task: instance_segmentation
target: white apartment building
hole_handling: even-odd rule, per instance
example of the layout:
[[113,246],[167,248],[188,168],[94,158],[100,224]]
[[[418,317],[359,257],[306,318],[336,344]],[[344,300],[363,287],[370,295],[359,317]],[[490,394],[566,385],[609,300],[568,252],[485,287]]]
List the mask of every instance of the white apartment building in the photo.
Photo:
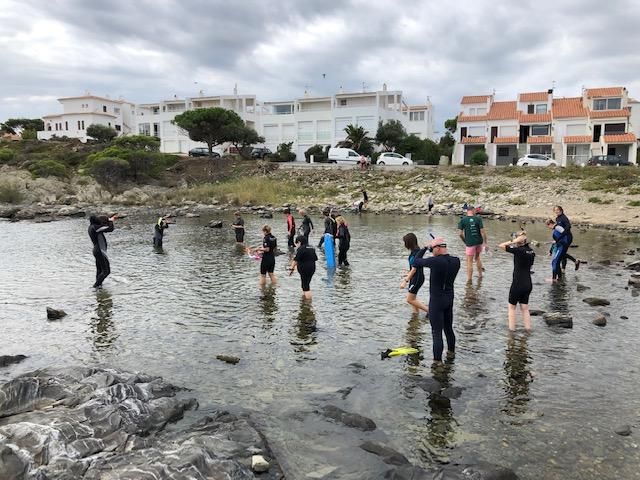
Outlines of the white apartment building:
[[44,124],[44,130],[37,132],[37,139],[42,140],[47,140],[55,136],[59,137],[66,136],[72,138],[78,138],[83,142],[87,141],[86,128],[92,124],[100,124],[114,128],[120,135],[129,134],[134,131],[134,105],[124,100],[115,100],[105,97],[94,96],[88,93],[82,96],[61,98],[57,100],[62,104],[63,110],[62,114],[55,114],[42,117]]
[[539,153],[554,157],[560,165],[583,164],[593,155],[614,155],[631,162],[636,163],[637,143],[637,133],[640,129],[640,103],[629,98],[625,87],[585,88],[580,97],[554,98],[553,91],[520,93],[516,101],[495,101],[494,95],[466,96],[462,98],[452,164],[468,164],[474,152],[483,148],[487,151],[489,165],[506,165],[514,163],[520,157],[529,153]]

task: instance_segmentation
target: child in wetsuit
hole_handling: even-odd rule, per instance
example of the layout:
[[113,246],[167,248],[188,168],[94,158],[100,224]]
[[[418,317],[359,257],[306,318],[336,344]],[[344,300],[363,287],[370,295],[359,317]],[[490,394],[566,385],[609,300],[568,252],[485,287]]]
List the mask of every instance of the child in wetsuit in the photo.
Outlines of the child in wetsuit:
[[417,299],[417,295],[424,282],[424,276],[423,267],[415,267],[414,262],[416,256],[420,250],[417,238],[414,233],[408,233],[403,238],[404,245],[410,252],[409,259],[409,271],[401,283],[399,288],[404,289],[409,285],[406,301],[412,306],[414,314],[418,314],[420,310],[424,311],[428,314],[429,309],[424,303]]

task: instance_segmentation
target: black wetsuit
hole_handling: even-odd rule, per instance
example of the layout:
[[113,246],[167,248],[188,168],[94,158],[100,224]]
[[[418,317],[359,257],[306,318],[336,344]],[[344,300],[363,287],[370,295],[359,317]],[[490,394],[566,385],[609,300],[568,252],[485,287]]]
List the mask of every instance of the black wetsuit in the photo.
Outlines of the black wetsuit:
[[349,266],[349,263],[347,259],[347,253],[350,247],[350,241],[351,239],[349,230],[347,224],[343,224],[338,227],[337,232],[337,237],[339,242],[338,247],[338,265],[342,265]]
[[315,249],[308,245],[304,246],[300,246],[297,250],[294,259],[296,261],[297,269],[300,276],[302,289],[305,292],[310,291],[310,283],[316,269],[316,262],[318,259]]
[[263,239],[263,247],[269,249],[268,251],[264,251],[262,255],[260,270],[261,275],[265,275],[268,273],[273,273],[275,268],[275,252],[277,245],[277,239],[271,234],[267,234]]
[[96,280],[93,286],[95,288],[100,287],[110,273],[110,265],[107,254],[107,242],[104,233],[107,232],[112,232],[114,229],[114,225],[112,221],[108,221],[105,223],[91,223],[88,229],[88,233],[93,244],[93,253],[96,263]]
[[426,251],[425,247],[419,251],[413,261],[414,267],[425,267],[430,268],[430,284],[429,319],[431,324],[434,360],[441,361],[444,348],[442,334],[443,330],[446,337],[448,351],[455,352],[455,335],[452,327],[453,321],[454,282],[460,268],[460,261],[458,257],[454,257],[449,254],[422,258]]
[[236,226],[234,228],[236,240],[237,243],[243,243],[244,239],[245,232],[244,225],[244,221],[241,217],[237,217],[234,221],[232,225]]
[[506,251],[514,255],[514,263],[513,278],[509,293],[508,301],[511,305],[515,305],[519,304],[528,305],[530,294],[532,290],[531,269],[535,259],[535,253],[528,244],[516,247],[512,246],[507,246]]
[[154,227],[154,237],[153,239],[154,247],[159,248],[163,248],[163,237],[165,229],[170,228],[167,222],[161,219]]
[[294,248],[295,244],[294,240],[296,231],[296,226],[294,217],[290,214],[288,214],[287,216],[287,220],[288,242],[288,246]]
[[576,259],[567,252],[573,242],[573,236],[571,230],[571,225],[570,221],[567,216],[563,213],[562,213],[556,217],[556,225],[560,225],[565,230],[562,234],[561,239],[566,239],[566,250],[563,254],[561,261],[561,266],[564,271],[566,267],[567,260],[571,260],[574,263],[576,263]]
[[309,216],[308,215],[304,215],[303,220],[302,219],[300,230],[302,235],[306,238],[308,244],[308,239],[310,232],[314,227],[312,222]]
[[419,267],[414,264],[414,260],[416,259],[420,249],[415,249],[410,253],[408,261],[409,261],[409,268],[415,268],[416,270],[409,283],[408,292],[414,295],[418,293],[423,284],[425,279],[423,267]]

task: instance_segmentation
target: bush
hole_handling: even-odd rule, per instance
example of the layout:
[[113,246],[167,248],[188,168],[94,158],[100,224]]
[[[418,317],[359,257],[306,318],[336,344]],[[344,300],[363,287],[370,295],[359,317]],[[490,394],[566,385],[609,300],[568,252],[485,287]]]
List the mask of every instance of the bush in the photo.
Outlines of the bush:
[[4,203],[17,204],[22,202],[24,198],[18,186],[14,183],[4,182],[0,184],[0,203]]
[[640,207],[640,201],[636,200],[633,200],[628,202],[628,206],[635,207]]
[[288,143],[282,143],[278,145],[276,153],[268,156],[269,161],[274,162],[291,162],[295,160],[296,154],[290,151],[293,145],[293,141]]
[[484,148],[475,152],[471,155],[470,162],[471,165],[486,165],[488,161],[488,156]]
[[14,158],[15,154],[11,149],[4,147],[0,149],[0,163],[7,163],[11,162]]
[[508,203],[512,205],[524,205],[526,204],[526,200],[521,197],[517,197],[509,199]]
[[104,158],[99,158],[92,162],[89,168],[89,173],[101,184],[107,186],[114,186],[118,183],[125,180],[129,174],[130,166],[126,160],[114,157],[108,157]]
[[94,139],[98,142],[105,143],[110,141],[114,139],[117,135],[117,131],[111,127],[105,125],[97,124],[92,124],[87,127],[86,131],[86,135]]
[[487,193],[501,194],[508,193],[512,191],[512,188],[508,186],[504,185],[495,185],[483,189]]
[[47,176],[63,177],[67,175],[66,165],[54,160],[39,160],[28,166],[29,170],[34,176],[39,177],[49,177]]
[[310,156],[312,155],[316,158],[323,158],[321,157],[327,158],[324,153],[324,148],[320,145],[317,144],[312,146],[304,152],[305,159],[308,164],[310,161]]
[[152,136],[142,135],[127,135],[116,138],[112,143],[112,145],[128,150],[134,150],[158,152],[160,147],[160,139]]
[[37,132],[34,130],[23,130],[21,134],[21,138],[24,140],[36,140],[37,138]]

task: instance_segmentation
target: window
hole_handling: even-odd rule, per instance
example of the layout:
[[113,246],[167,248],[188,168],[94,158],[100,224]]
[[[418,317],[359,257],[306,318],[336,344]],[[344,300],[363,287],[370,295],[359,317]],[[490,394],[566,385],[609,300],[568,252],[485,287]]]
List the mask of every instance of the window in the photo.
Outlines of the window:
[[274,105],[273,110],[276,115],[292,114],[293,112],[293,105],[289,104],[285,104],[287,105]]
[[107,111],[107,106],[105,105],[103,105],[103,112],[106,113]]
[[540,154],[542,155],[551,157],[552,153],[552,147],[549,143],[549,145],[531,145],[530,148],[530,154]]
[[65,121],[65,130],[68,131],[68,123],[69,122]]
[[487,109],[485,108],[477,108],[476,111],[477,115],[485,115],[487,113]]
[[121,126],[119,125],[115,125],[115,130],[119,132],[121,131]]
[[114,107],[114,114],[118,115],[119,113],[120,115],[120,108],[116,107]]
[[139,134],[142,135],[150,136],[150,124],[148,123],[141,123],[143,124],[139,124]]
[[576,165],[585,164],[589,157],[590,149],[590,145],[586,144],[573,144],[571,145],[567,145],[567,165]]
[[569,124],[566,128],[566,135],[585,135],[587,132],[586,124]]
[[50,131],[52,131],[52,127],[50,123],[47,125],[47,130]]
[[484,136],[485,134],[485,127],[481,126],[473,126],[468,128],[468,136],[471,137],[477,137]]
[[159,114],[159,107],[153,107],[152,109],[152,113],[155,114]]
[[157,138],[161,138],[160,137],[159,129],[160,127],[159,123],[154,123],[153,126],[153,136]]
[[533,104],[529,104],[528,106],[527,104],[527,114],[533,114],[534,112],[535,106]]
[[339,101],[339,105],[342,106],[347,106],[347,99],[340,99]]
[[79,121],[77,121],[77,129],[80,130],[81,130],[81,122]]
[[538,104],[536,105],[535,106],[535,113],[538,114],[542,114],[547,113],[547,104]]
[[508,157],[509,155],[509,148],[507,147],[498,147],[497,150],[497,156],[500,157]]
[[605,124],[604,127],[604,133],[607,134],[616,134],[625,133],[625,127],[626,127],[625,123],[617,123],[613,124]]
[[419,111],[421,112],[410,112],[410,121],[424,121],[424,111]]
[[549,135],[549,125],[532,125],[531,128],[531,136]]
[[83,119],[81,122],[81,129],[84,130],[85,128],[85,123]]
[[594,99],[593,104],[593,110],[617,110],[621,109],[621,98],[603,98],[601,99]]
[[111,123],[109,122],[108,121],[108,126],[111,127]]
[[469,111],[469,115],[474,116],[476,115],[476,108],[470,108]]

